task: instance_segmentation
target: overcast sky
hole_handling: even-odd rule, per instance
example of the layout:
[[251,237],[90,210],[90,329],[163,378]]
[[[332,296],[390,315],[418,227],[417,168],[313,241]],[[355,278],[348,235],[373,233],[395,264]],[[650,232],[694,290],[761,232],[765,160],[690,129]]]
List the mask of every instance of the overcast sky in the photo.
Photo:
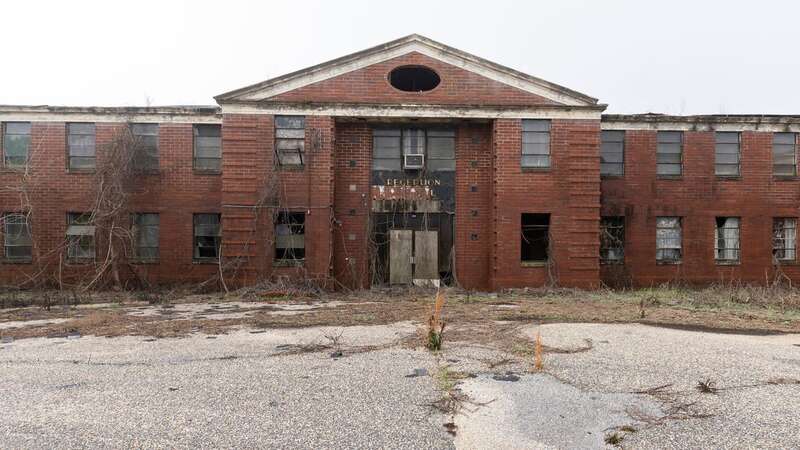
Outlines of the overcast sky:
[[212,104],[214,95],[351,53],[415,32],[460,49],[598,98],[613,113],[663,112],[676,114],[739,113],[800,114],[800,1],[609,1],[469,1],[345,1],[169,1],[92,1],[19,1],[3,1],[0,24],[2,59],[0,65],[0,104],[126,105]]

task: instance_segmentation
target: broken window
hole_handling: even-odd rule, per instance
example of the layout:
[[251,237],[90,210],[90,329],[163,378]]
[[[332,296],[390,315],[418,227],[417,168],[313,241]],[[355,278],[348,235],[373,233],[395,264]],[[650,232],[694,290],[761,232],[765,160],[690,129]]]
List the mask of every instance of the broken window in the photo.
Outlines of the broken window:
[[6,260],[13,261],[30,261],[32,257],[32,243],[29,223],[26,215],[19,213],[5,213],[2,217],[4,244],[4,256]]
[[740,257],[740,219],[737,217],[716,217],[715,257],[718,262],[738,262]]
[[3,149],[4,163],[5,167],[16,168],[24,167],[28,164],[31,138],[31,126],[30,122],[8,122],[3,125],[2,135],[3,137]]
[[549,232],[550,214],[539,214],[523,213],[521,216],[521,261],[526,262],[545,262],[548,260],[549,248]]
[[438,86],[441,80],[438,74],[431,69],[421,66],[401,66],[391,71],[389,77],[390,84],[397,89],[408,92],[421,92],[431,90]]
[[284,262],[301,261],[305,259],[305,213],[301,212],[279,212],[275,219],[275,260]]
[[220,214],[213,214],[194,214],[193,220],[194,230],[194,252],[193,256],[195,260],[218,260],[221,240],[221,218]]
[[160,219],[158,213],[137,213],[132,215],[132,222],[133,228],[132,232],[134,247],[134,258],[138,260],[149,261],[158,260],[159,256],[159,225]]
[[194,138],[194,143],[193,166],[195,170],[202,171],[213,172],[217,173],[221,171],[222,149],[221,126],[216,124],[199,124],[193,126]]
[[90,213],[68,213],[67,216],[68,225],[67,230],[67,243],[68,247],[67,256],[69,260],[78,260],[93,259],[95,256],[95,227],[91,222],[92,217]]
[[682,260],[682,221],[680,217],[656,217],[656,260],[660,262],[678,262]]
[[612,263],[620,263],[624,261],[624,217],[619,216],[617,217],[602,217],[600,224],[600,256],[601,262],[609,264]]
[[601,147],[600,151],[601,161],[601,165],[600,170],[601,176],[622,176],[624,173],[624,153],[625,131],[615,130],[604,130],[601,134]]
[[715,135],[716,142],[715,147],[715,174],[718,176],[738,176],[740,173],[740,133],[736,132],[716,132]]
[[135,141],[135,152],[133,160],[134,169],[141,171],[150,172],[158,171],[159,167],[159,124],[131,124],[131,131]]
[[773,255],[776,260],[781,261],[794,261],[796,258],[796,218],[774,218],[773,223]]
[[522,146],[521,167],[528,168],[549,168],[551,163],[550,158],[550,130],[551,124],[550,120],[536,120],[526,119],[522,121]]
[[797,176],[797,161],[796,157],[797,143],[797,133],[773,133],[773,174],[777,176]]
[[275,149],[279,165],[284,166],[302,166],[304,163],[305,131],[305,116],[275,116]]
[[67,142],[69,159],[68,163],[71,170],[90,170],[95,168],[96,159],[95,144],[96,135],[95,132],[95,124],[91,123],[69,123],[67,126],[68,137]]
[[657,131],[657,175],[666,176],[678,176],[682,175],[682,160],[683,132],[679,131]]

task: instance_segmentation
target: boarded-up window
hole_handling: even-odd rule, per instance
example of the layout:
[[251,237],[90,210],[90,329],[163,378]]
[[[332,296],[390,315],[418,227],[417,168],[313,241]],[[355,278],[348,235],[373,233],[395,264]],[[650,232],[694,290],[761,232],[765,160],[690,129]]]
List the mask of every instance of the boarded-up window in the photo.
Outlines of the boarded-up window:
[[624,155],[625,131],[615,130],[607,130],[601,132],[601,165],[600,170],[601,176],[622,176],[624,173]]
[[96,161],[95,142],[95,124],[91,123],[69,123],[67,126],[67,139],[69,162],[69,169],[78,170],[90,170],[95,168]]
[[276,215],[275,224],[275,260],[283,262],[302,262],[305,257],[305,213],[301,212],[282,212]]
[[779,261],[794,261],[796,258],[796,228],[797,218],[774,218],[773,223],[773,254],[775,259]]
[[737,217],[718,217],[715,219],[716,223],[715,256],[716,260],[720,262],[738,262],[740,258],[740,219]]
[[305,116],[275,116],[275,149],[279,165],[284,166],[302,166],[304,163],[305,149]]
[[738,176],[740,173],[740,133],[736,132],[715,132],[716,143],[715,148],[715,174],[719,176]]
[[522,146],[521,167],[526,168],[549,168],[551,164],[550,155],[550,130],[551,124],[550,120],[535,120],[527,119],[522,121]]
[[777,176],[797,176],[797,161],[796,157],[797,145],[797,133],[773,133],[773,174]]
[[657,134],[657,174],[663,176],[678,176],[682,175],[683,132],[679,131],[659,131]]
[[221,126],[214,124],[200,124],[194,126],[194,149],[193,166],[195,170],[217,173],[221,171],[222,149]]
[[215,260],[219,257],[219,253],[221,240],[221,218],[220,214],[215,214],[194,214],[193,220],[194,230],[194,252],[193,257],[197,260]]
[[3,125],[2,133],[3,137],[3,150],[4,164],[6,167],[17,168],[24,167],[28,164],[31,138],[31,124],[28,122],[8,122]]
[[133,227],[132,234],[134,242],[134,258],[138,260],[147,261],[159,260],[159,226],[160,218],[158,213],[137,213],[132,215],[132,223]]
[[550,214],[537,214],[523,213],[521,216],[521,261],[526,262],[544,262],[548,260],[549,248],[549,234]]
[[2,216],[4,247],[4,256],[6,260],[13,261],[30,261],[32,257],[32,243],[29,223],[27,219],[26,215],[18,213],[6,213]]
[[373,148],[372,169],[382,171],[398,171],[402,170],[401,129],[385,129],[377,128],[373,130]]
[[135,153],[133,161],[135,170],[150,172],[158,171],[159,167],[159,124],[132,124],[131,129],[135,142]]
[[95,226],[91,224],[91,213],[67,213],[67,242],[68,248],[67,257],[71,260],[76,260],[93,259],[95,256]]
[[624,217],[616,216],[618,217],[605,217],[601,218],[600,227],[600,256],[601,262],[608,264],[616,263],[620,263],[624,261],[624,239],[625,235],[624,226]]
[[660,262],[678,262],[682,260],[682,221],[680,217],[656,217],[656,260]]

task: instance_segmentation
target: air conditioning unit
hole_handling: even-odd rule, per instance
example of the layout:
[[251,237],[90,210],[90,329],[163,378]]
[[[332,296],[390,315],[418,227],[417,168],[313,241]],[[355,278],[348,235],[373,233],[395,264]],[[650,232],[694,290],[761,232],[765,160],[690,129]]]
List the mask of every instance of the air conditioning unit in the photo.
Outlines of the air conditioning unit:
[[405,154],[404,157],[404,169],[422,169],[424,166],[424,154]]

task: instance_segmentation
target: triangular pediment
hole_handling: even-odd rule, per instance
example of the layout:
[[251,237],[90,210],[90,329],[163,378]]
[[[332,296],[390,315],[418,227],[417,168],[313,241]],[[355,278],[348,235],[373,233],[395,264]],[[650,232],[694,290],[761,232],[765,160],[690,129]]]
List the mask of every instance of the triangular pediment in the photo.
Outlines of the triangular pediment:
[[[220,103],[261,102],[283,99],[296,100],[290,94],[314,86],[319,87],[358,71],[395,60],[401,61],[410,58],[418,60],[428,58],[459,71],[464,71],[486,80],[487,89],[497,90],[499,86],[519,93],[522,102],[578,107],[585,106],[597,106],[597,99],[541,79],[517,71],[445,45],[419,35],[415,34],[311,67],[220,95],[214,98]],[[317,100],[311,94],[300,97],[295,101],[307,102]],[[527,94],[528,100],[523,99]],[[467,103],[472,99],[466,98]]]

